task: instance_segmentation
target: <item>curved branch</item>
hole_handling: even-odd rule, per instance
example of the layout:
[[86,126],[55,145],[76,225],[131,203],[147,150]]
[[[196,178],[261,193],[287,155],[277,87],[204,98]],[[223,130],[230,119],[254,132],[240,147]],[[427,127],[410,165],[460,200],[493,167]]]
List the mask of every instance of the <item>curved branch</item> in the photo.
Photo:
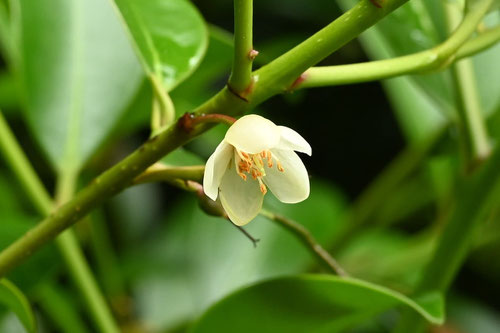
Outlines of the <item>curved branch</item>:
[[[123,160],[96,178],[92,183],[82,190],[72,199],[0,253],[0,276],[2,276],[64,230],[74,224],[104,200],[122,190],[146,169],[164,156],[212,127],[213,124],[200,124],[191,131],[183,130],[182,117],[178,122],[149,140]],[[361,0],[349,11],[304,42],[267,65],[255,72],[255,88],[249,97],[249,104],[225,88],[197,109],[194,114],[199,115],[216,113],[231,115],[241,114],[274,95],[285,91],[298,76],[308,68],[314,65],[394,10],[409,0],[385,0],[383,8],[377,8],[368,0]]]
[[[458,60],[471,56],[488,48],[500,41],[500,25],[482,33],[478,36],[468,41],[462,45],[451,59],[444,56],[450,52],[448,48],[445,55],[438,46],[432,49],[409,55],[394,58],[354,64],[331,66],[312,67],[303,74],[301,82],[297,84],[294,88],[298,89],[307,88],[341,85],[380,80],[408,74],[420,74],[434,70],[442,70]],[[456,37],[455,33],[449,38],[451,39]]]

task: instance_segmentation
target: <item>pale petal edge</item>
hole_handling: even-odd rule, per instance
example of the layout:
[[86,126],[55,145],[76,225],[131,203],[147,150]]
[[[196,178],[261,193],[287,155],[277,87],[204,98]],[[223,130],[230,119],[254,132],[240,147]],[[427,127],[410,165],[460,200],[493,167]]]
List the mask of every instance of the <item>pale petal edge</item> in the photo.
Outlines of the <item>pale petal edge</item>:
[[311,156],[312,152],[312,148],[309,144],[302,136],[292,129],[284,126],[278,126],[281,136],[280,141],[276,147],[278,149],[288,150],[292,150],[304,153]]
[[310,185],[309,176],[305,167],[305,166],[300,158],[294,151],[288,150],[280,150],[275,149],[271,150],[274,157],[279,159],[284,168],[284,172],[280,172],[275,168],[271,168],[266,171],[267,175],[263,179],[264,183],[268,186],[271,192],[283,203],[298,203],[308,198],[310,193]]
[[229,218],[235,225],[240,226],[245,225],[254,219],[258,214],[262,206],[264,196],[261,192],[258,182],[252,179],[242,180],[238,174],[232,171],[225,173],[220,186],[220,201]]
[[211,199],[215,201],[218,195],[218,189],[224,174],[228,168],[228,165],[232,156],[233,147],[224,141],[222,141],[218,146],[214,152],[209,158],[206,163],[205,168],[203,180],[203,188],[206,195]]

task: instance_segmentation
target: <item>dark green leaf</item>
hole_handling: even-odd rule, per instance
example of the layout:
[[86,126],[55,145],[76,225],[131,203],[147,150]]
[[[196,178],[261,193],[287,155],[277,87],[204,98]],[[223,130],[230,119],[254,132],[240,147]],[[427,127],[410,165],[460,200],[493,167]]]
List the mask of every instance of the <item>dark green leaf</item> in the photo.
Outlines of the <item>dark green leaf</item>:
[[360,324],[380,313],[396,306],[403,306],[413,309],[430,322],[436,324],[444,322],[443,299],[436,295],[430,295],[420,304],[392,290],[356,279],[322,275],[307,275],[296,277],[288,277],[262,282],[235,292],[212,306],[199,320],[191,331],[196,333],[217,331],[222,332],[327,332],[331,333],[340,332]]

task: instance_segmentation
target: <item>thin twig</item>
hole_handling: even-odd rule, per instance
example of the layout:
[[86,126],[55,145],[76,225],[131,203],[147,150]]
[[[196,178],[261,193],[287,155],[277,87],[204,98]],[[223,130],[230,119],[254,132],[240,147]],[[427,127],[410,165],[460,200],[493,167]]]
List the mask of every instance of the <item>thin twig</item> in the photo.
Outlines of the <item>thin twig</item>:
[[291,232],[302,241],[311,252],[314,255],[326,266],[335,273],[341,277],[349,276],[342,267],[338,263],[317,241],[307,228],[296,222],[283,216],[273,213],[264,209],[259,213],[263,216],[279,224]]
[[253,244],[254,248],[258,247],[257,246],[257,243],[261,240],[256,238],[255,238],[247,231],[242,227],[240,226],[235,225],[234,223],[227,218],[225,219],[232,225],[235,227],[249,239]]

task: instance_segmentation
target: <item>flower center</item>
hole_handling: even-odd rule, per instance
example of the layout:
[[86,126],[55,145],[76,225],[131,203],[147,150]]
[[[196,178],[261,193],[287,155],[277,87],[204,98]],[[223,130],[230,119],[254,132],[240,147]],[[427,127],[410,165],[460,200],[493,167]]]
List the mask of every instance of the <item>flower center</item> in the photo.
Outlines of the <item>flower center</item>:
[[[283,167],[277,158],[273,156],[270,150],[264,150],[257,154],[249,154],[239,150],[235,148],[235,159],[236,169],[238,174],[243,180],[247,181],[247,174],[251,176],[253,179],[258,181],[260,186],[260,190],[263,194],[267,194],[267,189],[262,179],[266,176],[266,172],[265,167],[272,168],[275,160],[276,164],[276,168],[281,172],[285,171]],[[266,163],[263,161],[266,160]]]

